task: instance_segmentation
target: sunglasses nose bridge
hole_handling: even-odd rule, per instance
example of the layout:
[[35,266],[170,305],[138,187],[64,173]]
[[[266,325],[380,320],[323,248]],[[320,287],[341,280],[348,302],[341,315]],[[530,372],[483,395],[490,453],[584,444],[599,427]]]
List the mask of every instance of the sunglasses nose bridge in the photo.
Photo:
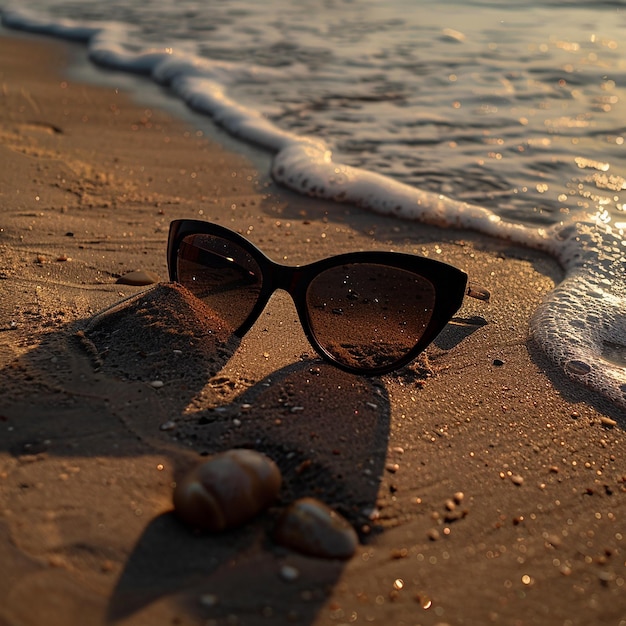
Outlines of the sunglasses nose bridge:
[[303,329],[307,332],[306,317],[304,310],[304,292],[306,289],[306,275],[301,267],[287,266],[274,263],[271,269],[271,292],[278,290],[286,291],[291,298],[296,308],[299,317],[303,325]]
[[299,276],[299,268],[276,263],[272,263],[266,273],[271,282],[272,291],[280,289],[292,294],[293,294],[300,279]]

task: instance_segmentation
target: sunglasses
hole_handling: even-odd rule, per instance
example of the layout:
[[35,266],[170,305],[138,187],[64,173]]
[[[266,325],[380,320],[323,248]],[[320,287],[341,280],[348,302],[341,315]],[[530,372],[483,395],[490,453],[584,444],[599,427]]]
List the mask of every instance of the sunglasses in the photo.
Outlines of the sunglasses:
[[488,301],[489,291],[471,285],[465,272],[445,263],[410,254],[380,251],[344,253],[302,266],[293,267],[275,263],[244,237],[224,227],[203,220],[174,220],[170,226],[167,255],[170,280],[177,282],[206,304],[225,329],[242,338],[259,317],[271,296],[279,288],[291,294],[304,331],[312,346],[323,359],[349,372],[368,375],[384,374],[408,364],[436,338],[460,307],[465,296]]

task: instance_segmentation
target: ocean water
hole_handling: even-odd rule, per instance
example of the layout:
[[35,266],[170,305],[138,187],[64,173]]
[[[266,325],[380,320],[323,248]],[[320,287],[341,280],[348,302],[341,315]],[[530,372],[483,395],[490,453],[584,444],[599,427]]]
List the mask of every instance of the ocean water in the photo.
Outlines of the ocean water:
[[541,0],[443,0],[434,4],[416,0],[217,1],[189,0],[31,0],[26,11],[21,2],[2,7],[2,21],[8,27],[84,41],[92,62],[129,72],[147,74],[238,138],[261,145],[273,155],[273,178],[304,194],[350,202],[375,211],[446,226],[467,228],[550,253],[564,266],[565,279],[541,304],[531,323],[535,339],[568,376],[592,388],[626,411],[626,53],[622,35],[626,26],[626,1]]

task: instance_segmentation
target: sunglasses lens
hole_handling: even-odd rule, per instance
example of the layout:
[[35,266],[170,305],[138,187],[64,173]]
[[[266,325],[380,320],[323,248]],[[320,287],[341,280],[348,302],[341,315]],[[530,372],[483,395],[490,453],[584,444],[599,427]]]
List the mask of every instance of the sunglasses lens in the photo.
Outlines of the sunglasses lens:
[[197,234],[184,237],[178,249],[177,268],[178,282],[206,304],[229,330],[235,332],[249,316],[257,302],[262,283],[262,273],[254,258],[246,251],[236,244],[220,237],[206,234]]
[[410,271],[377,264],[359,263],[335,267],[322,272],[311,281],[307,293],[307,305],[311,329],[319,344],[339,363],[355,368],[370,369],[390,366],[401,359],[418,343],[430,321],[435,303],[435,289],[430,281]]

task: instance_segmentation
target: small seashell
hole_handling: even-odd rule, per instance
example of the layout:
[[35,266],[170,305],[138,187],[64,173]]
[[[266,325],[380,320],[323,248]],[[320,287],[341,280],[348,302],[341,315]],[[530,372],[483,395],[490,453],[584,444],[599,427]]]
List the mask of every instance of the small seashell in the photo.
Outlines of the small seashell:
[[323,503],[313,498],[308,497],[297,500],[287,507],[278,520],[274,532],[274,540],[279,544],[304,554],[324,558],[348,559],[353,555],[358,545],[358,538],[354,529],[345,518]]
[[280,470],[270,458],[256,451],[245,449],[234,449],[213,456],[194,468],[176,485],[173,495],[174,511],[182,521],[193,527],[215,532],[239,526],[250,520],[270,505],[277,497],[282,481]]

